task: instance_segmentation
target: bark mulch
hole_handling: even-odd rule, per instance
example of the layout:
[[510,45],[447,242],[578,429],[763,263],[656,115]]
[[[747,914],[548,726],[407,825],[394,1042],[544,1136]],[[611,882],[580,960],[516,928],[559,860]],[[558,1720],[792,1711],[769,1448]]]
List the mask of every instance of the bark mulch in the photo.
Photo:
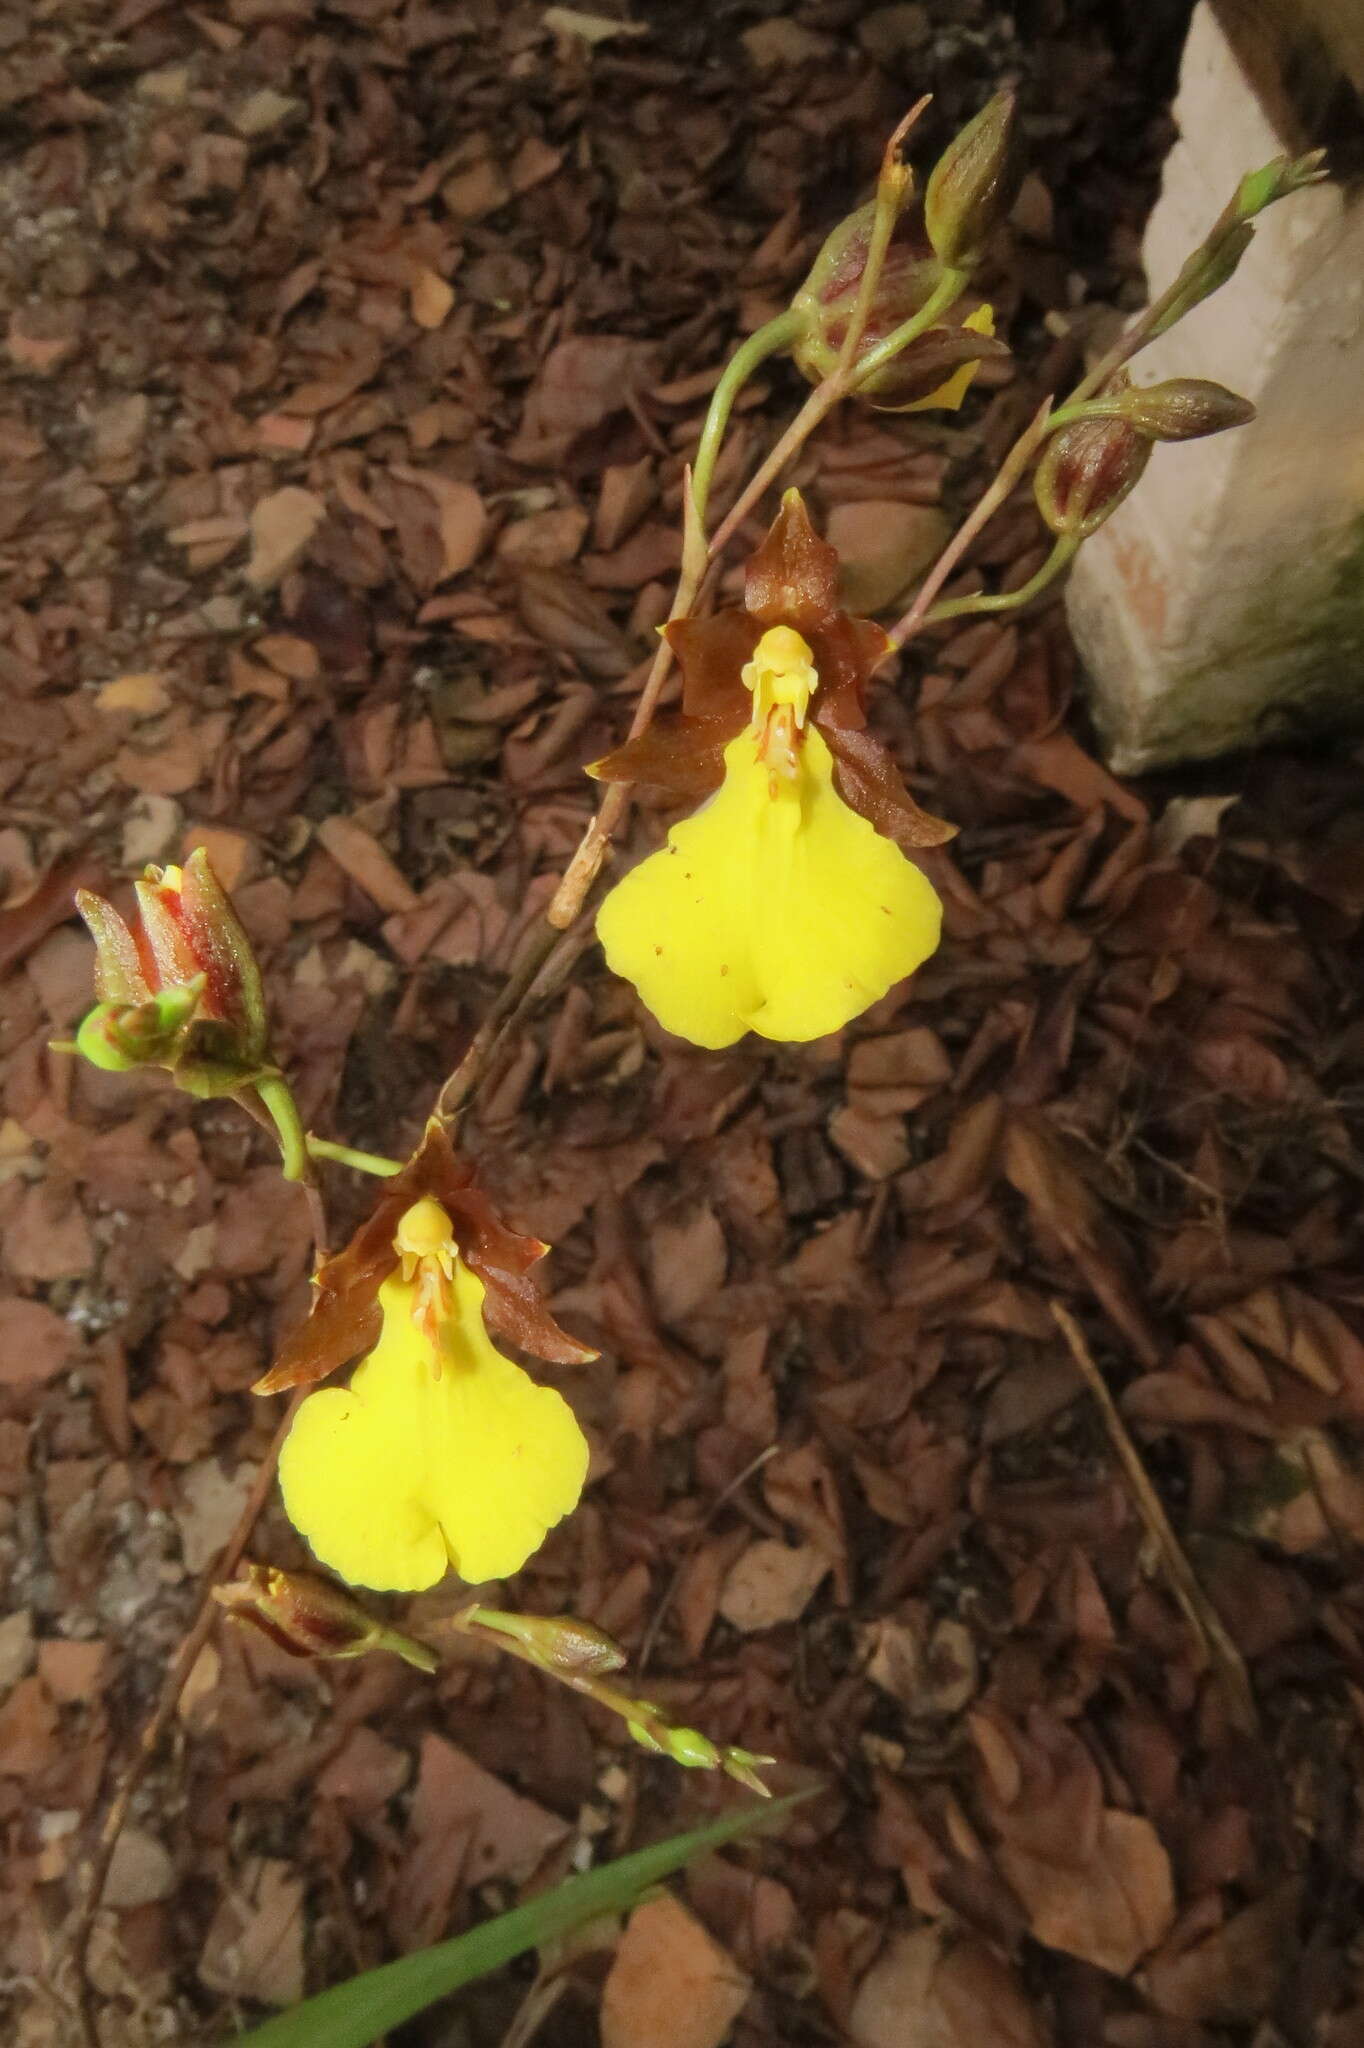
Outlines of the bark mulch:
[[[90,951],[69,894],[206,843],[261,951],[280,1045],[315,1129],[398,1151],[476,1026],[588,815],[582,764],[621,735],[672,586],[680,477],[714,374],[739,335],[780,308],[911,97],[932,88],[927,154],[1005,77],[1021,81],[1033,171],[989,280],[1019,363],[987,367],[962,415],[837,421],[795,473],[847,558],[852,601],[888,603],[1036,404],[1139,291],[1135,252],[1162,150],[1181,8],[972,4],[554,8],[476,0],[227,0],[219,7],[34,3],[0,24],[0,251],[9,305],[0,436],[4,1109],[0,1113],[0,1543],[10,1586],[0,1633],[0,1918],[17,2048],[59,2048],[62,2022],[39,1992],[101,1780],[140,1726],[278,1416],[246,1391],[306,1297],[307,1216],[237,1114],[47,1054],[89,1000]],[[1108,776],[1088,741],[1062,616],[944,630],[882,692],[877,713],[921,797],[964,828],[929,864],[948,904],[945,946],[919,976],[834,1041],[705,1056],[666,1039],[589,946],[509,1048],[464,1133],[501,1208],[550,1241],[553,1310],[603,1354],[564,1378],[596,1451],[589,1496],[506,1597],[535,1611],[575,1610],[620,1638],[651,1693],[710,1734],[821,1772],[827,1789],[775,1840],[710,1861],[618,1929],[599,1930],[527,2008],[528,1966],[408,2030],[412,2043],[695,2048],[848,2042],[875,2048],[1355,2048],[1364,2041],[1360,1959],[1364,1302],[1359,1256],[1364,828],[1357,760],[1281,753],[1130,787]],[[204,1652],[117,1857],[92,1957],[108,2048],[198,2039],[467,1924],[561,1874],[704,1817],[734,1789],[645,1757],[572,1697],[465,1642],[435,1684],[389,1659],[314,1670],[227,1629]],[[1028,577],[1042,542],[1026,495],[989,529],[958,588]],[[742,406],[720,500],[800,394],[779,365]],[[1125,1442],[1162,1501],[1194,1585],[1181,1607]],[[1118,1404],[1107,1420],[1053,1308],[1069,1314]],[[366,1196],[338,1170],[327,1188],[338,1237]],[[254,1554],[304,1562],[273,1507]],[[459,1589],[412,1604],[429,1626]]]

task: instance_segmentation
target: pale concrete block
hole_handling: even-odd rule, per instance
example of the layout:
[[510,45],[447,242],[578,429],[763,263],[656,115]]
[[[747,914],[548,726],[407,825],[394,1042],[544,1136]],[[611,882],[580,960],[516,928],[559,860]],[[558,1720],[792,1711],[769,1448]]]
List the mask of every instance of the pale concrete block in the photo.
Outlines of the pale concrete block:
[[[1067,596],[1072,628],[1092,680],[1094,712],[1112,764],[1123,773],[1214,754],[1283,734],[1364,722],[1364,199],[1328,182],[1293,195],[1259,218],[1254,241],[1231,283],[1135,359],[1134,380],[1144,384],[1177,375],[1211,376],[1255,402],[1260,416],[1251,425],[1204,441],[1156,448],[1142,483],[1079,555]],[[1152,295],[1164,290],[1243,176],[1285,149],[1207,4],[1201,0],[1192,20],[1174,112],[1181,135],[1170,156],[1143,250]]]

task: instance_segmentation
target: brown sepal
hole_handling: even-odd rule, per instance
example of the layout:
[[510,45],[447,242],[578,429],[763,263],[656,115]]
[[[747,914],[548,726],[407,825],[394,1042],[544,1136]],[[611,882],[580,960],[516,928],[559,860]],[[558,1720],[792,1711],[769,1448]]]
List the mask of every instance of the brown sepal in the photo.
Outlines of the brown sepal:
[[550,1315],[527,1273],[549,1248],[539,1240],[515,1232],[499,1220],[466,1163],[457,1157],[445,1127],[432,1119],[418,1148],[401,1172],[387,1182],[374,1209],[342,1251],[322,1265],[315,1276],[316,1295],[308,1319],[289,1335],[273,1367],[252,1389],[260,1395],[316,1383],[372,1346],[381,1327],[377,1291],[398,1263],[393,1241],[401,1215],[424,1195],[435,1198],[449,1214],[459,1256],[485,1285],[484,1315],[490,1329],[549,1363],[583,1363],[599,1355],[564,1332]]
[[685,716],[656,720],[640,735],[589,766],[587,773],[601,781],[639,783],[680,797],[703,798],[719,787],[723,777],[723,750],[748,716],[743,708],[734,720],[692,719]]
[[786,490],[777,517],[746,568],[745,607],[765,627],[782,624],[794,627],[809,641],[839,613],[838,588],[838,552],[814,533],[798,490]]

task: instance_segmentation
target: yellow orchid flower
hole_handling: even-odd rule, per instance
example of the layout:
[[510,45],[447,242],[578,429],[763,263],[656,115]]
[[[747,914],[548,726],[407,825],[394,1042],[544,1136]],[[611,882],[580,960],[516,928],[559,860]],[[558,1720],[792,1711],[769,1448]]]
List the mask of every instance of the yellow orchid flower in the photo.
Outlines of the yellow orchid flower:
[[588,1445],[568,1404],[494,1349],[483,1324],[484,1284],[457,1252],[449,1215],[436,1199],[424,1195],[401,1215],[394,1235],[397,1265],[378,1290],[381,1335],[346,1389],[323,1389],[303,1401],[280,1456],[280,1481],[287,1514],[320,1560],[349,1582],[383,1590],[415,1591],[435,1584],[451,1567],[470,1584],[506,1577],[519,1570],[553,1526],[576,1507],[588,1472]]
[[750,722],[724,746],[722,785],[695,815],[670,829],[666,846],[627,875],[601,904],[596,928],[612,970],[631,982],[664,1027],[708,1050],[728,1046],[750,1029],[773,1040],[804,1041],[838,1030],[920,965],[938,945],[942,904],[924,874],[837,793],[834,758],[818,724],[806,715],[820,683],[809,643],[790,625],[763,630],[741,677],[753,700]]

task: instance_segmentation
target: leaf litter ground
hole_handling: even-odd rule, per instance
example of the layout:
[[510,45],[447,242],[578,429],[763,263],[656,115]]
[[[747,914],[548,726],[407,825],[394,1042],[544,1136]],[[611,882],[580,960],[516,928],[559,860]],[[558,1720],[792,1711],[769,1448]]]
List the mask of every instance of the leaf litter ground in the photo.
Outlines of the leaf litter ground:
[[[1033,166],[991,286],[1020,351],[949,424],[848,418],[801,458],[797,478],[845,553],[853,602],[888,605],[1034,406],[1136,293],[1135,249],[1161,153],[1181,9],[1029,4],[1010,22],[975,3],[617,10],[254,0],[203,11],[133,1],[20,11],[0,46],[8,370],[0,420],[4,1106],[0,1124],[0,1512],[9,1595],[0,1629],[0,1900],[14,2041],[39,2048],[66,2038],[38,1984],[71,1899],[83,1822],[148,1708],[275,1421],[246,1391],[306,1296],[307,1220],[250,1129],[220,1108],[53,1060],[43,1048],[89,1001],[89,944],[65,916],[71,893],[207,843],[263,954],[280,1038],[313,1127],[385,1150],[408,1143],[577,839],[590,799],[578,766],[620,736],[671,587],[680,476],[714,373],[739,335],[779,308],[910,98],[933,89],[931,147],[1006,77],[1021,78]],[[1270,754],[1129,788],[1094,759],[1060,615],[940,636],[881,700],[881,722],[921,797],[965,827],[929,864],[948,904],[946,945],[918,978],[835,1041],[704,1057],[663,1038],[588,947],[508,1051],[469,1126],[484,1178],[519,1225],[554,1241],[553,1306],[603,1357],[565,1378],[595,1448],[594,1486],[509,1595],[533,1610],[574,1609],[619,1637],[656,1696],[714,1735],[822,1772],[828,1788],[777,1843],[715,1859],[538,1985],[516,1972],[410,2031],[413,2043],[814,2044],[996,2048],[1353,2048],[1364,2039],[1359,1963],[1364,1357],[1358,1226],[1364,817],[1349,755]],[[110,2048],[198,2038],[459,1927],[568,1870],[697,1820],[728,1792],[641,1756],[576,1701],[462,1640],[438,1686],[384,1661],[314,1672],[226,1631],[204,1652],[117,1858],[92,1960]],[[1024,581],[1042,544],[1026,500],[991,527],[962,580]],[[1134,1442],[1203,1605],[1182,1609],[1119,1449]],[[776,369],[740,412],[727,483],[799,394]],[[1109,1428],[1052,1314],[1071,1314],[1118,1404]],[[328,1191],[338,1235],[364,1198],[341,1174]],[[276,1509],[256,1552],[303,1561]],[[414,1602],[413,1625],[437,1626],[451,1591]],[[1248,1671],[1253,1720],[1226,1678]]]

